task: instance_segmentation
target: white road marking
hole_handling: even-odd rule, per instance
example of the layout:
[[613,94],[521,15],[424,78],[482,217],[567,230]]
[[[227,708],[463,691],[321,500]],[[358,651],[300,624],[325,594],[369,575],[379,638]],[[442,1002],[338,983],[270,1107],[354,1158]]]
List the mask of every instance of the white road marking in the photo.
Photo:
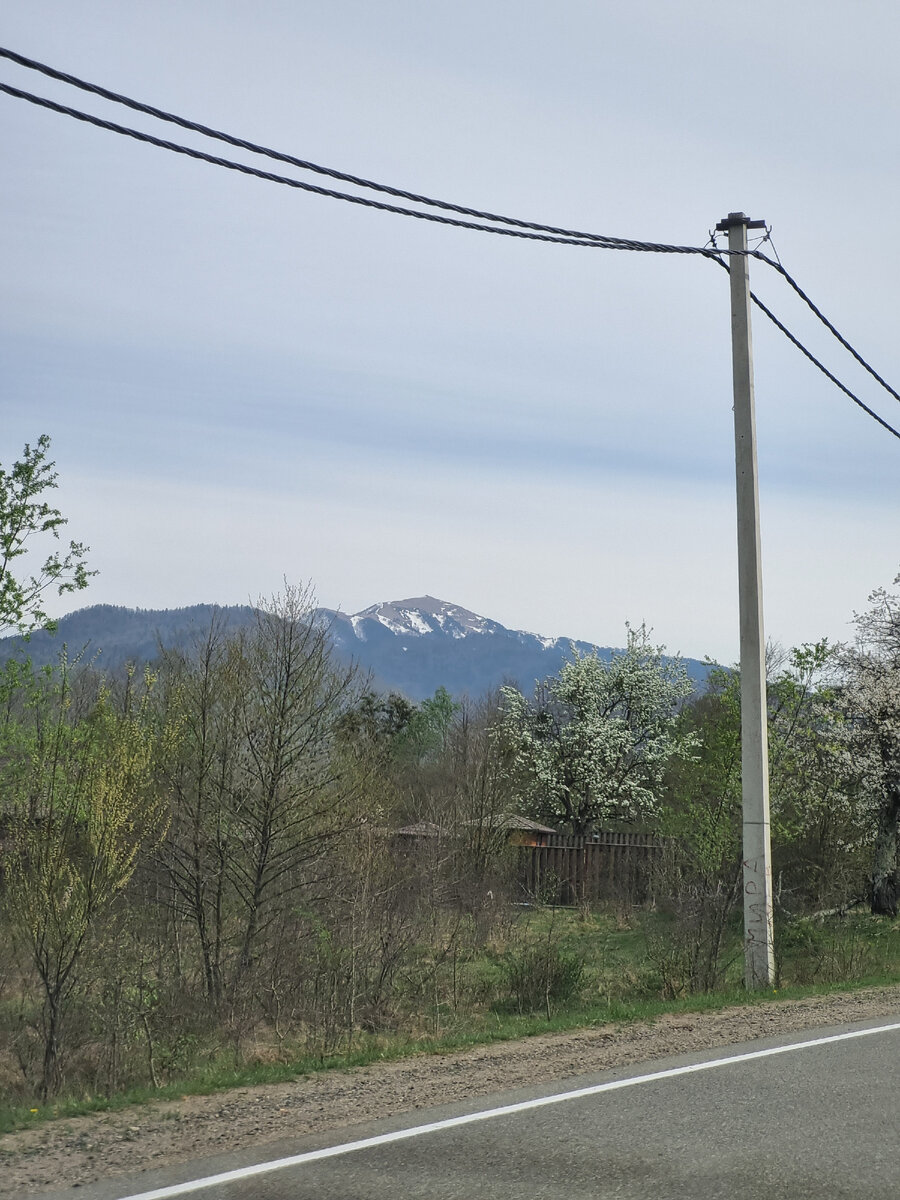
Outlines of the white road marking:
[[731,1056],[612,1081],[481,1111],[307,1152],[129,1196],[121,1200],[167,1200],[206,1188],[232,1183],[286,1168],[384,1145],[430,1133],[531,1110],[550,1105],[634,1086],[645,1083],[705,1071],[720,1067],[880,1033],[900,1030],[900,1022],[889,1024]]

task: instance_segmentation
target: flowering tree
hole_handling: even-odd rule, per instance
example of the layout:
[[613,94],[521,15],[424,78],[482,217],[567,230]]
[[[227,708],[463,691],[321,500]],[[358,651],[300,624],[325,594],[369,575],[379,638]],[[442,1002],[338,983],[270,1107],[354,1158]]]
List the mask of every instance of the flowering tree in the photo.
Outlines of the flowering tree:
[[773,868],[786,895],[802,895],[818,907],[859,902],[868,868],[873,836],[870,800],[862,788],[842,698],[841,648],[823,640],[798,646],[788,652],[771,646],[767,655],[768,729],[773,855]]
[[692,684],[680,659],[664,657],[663,648],[650,645],[644,626],[637,630],[629,629],[627,648],[607,662],[594,653],[582,655],[575,651],[556,676],[542,682],[531,702],[513,687],[502,688],[501,734],[513,753],[515,768],[532,805],[546,817],[564,821],[576,835],[590,833],[602,821],[612,819],[631,821],[654,813],[663,772],[672,755],[689,753],[694,743],[693,735],[675,731],[679,704],[692,692]]
[[[848,722],[849,738],[865,792],[872,802],[875,829],[871,884],[872,913],[896,917],[898,909],[898,838],[900,834],[900,596],[879,588],[869,596],[869,611],[855,616],[857,635],[854,646],[845,652],[846,687],[843,696]],[[900,575],[893,582],[900,583]]]

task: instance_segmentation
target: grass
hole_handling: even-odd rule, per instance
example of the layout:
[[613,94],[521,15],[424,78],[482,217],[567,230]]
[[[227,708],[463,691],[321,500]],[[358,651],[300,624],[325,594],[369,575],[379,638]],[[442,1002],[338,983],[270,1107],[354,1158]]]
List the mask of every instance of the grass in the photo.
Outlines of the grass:
[[[441,1054],[461,1049],[544,1034],[649,1020],[664,1014],[720,1011],[731,1006],[780,1001],[900,983],[900,926],[859,915],[833,927],[801,923],[782,939],[784,958],[780,967],[783,984],[774,991],[747,993],[739,982],[740,963],[732,963],[718,990],[663,999],[646,957],[646,934],[665,936],[668,928],[665,916],[643,916],[641,927],[607,914],[584,914],[560,910],[533,910],[515,927],[512,951],[483,951],[465,964],[470,984],[483,994],[501,992],[509,953],[519,949],[552,944],[583,959],[586,965],[579,992],[554,1012],[518,1013],[507,1003],[484,1004],[464,1015],[445,1012],[448,1027],[441,1033],[358,1034],[351,1049],[322,1057],[294,1049],[282,1061],[239,1064],[226,1054],[158,1088],[134,1087],[111,1096],[78,1096],[41,1106],[0,1103],[0,1134],[28,1128],[52,1119],[121,1110],[127,1107],[238,1088],[291,1081],[319,1071],[361,1066],[421,1054]],[[849,969],[855,977],[843,978]]]

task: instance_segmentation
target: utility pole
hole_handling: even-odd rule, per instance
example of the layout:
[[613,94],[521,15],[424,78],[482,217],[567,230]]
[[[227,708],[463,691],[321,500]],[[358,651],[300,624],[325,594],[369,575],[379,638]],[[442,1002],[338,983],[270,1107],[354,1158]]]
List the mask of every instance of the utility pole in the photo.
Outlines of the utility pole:
[[717,224],[716,229],[728,233],[730,278],[737,510],[737,523],[740,635],[744,927],[745,953],[745,986],[752,990],[774,986],[774,954],[767,728],[765,644],[763,622],[760,524],[750,310],[749,260],[746,254],[748,229],[765,228],[765,221],[752,221],[738,211]]

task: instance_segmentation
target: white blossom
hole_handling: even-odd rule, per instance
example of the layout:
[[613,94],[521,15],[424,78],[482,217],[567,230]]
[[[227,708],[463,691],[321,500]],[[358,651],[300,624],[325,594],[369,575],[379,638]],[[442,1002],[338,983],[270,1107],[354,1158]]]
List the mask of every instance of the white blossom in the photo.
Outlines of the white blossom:
[[635,630],[629,628],[627,648],[607,662],[594,653],[580,655],[576,648],[557,674],[539,686],[531,703],[516,688],[504,687],[502,731],[532,805],[546,816],[564,820],[576,833],[587,833],[601,821],[615,819],[631,821],[656,812],[657,794],[665,766],[673,754],[690,752],[693,739],[676,735],[674,727],[679,705],[694,689],[680,658],[665,658],[663,648],[650,645],[645,627]]

